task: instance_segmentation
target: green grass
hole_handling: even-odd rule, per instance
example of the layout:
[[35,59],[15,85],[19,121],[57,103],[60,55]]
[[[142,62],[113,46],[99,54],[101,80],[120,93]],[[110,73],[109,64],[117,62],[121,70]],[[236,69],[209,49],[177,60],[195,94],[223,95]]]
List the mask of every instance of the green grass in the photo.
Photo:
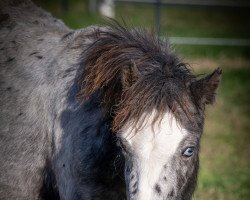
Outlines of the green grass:
[[[207,106],[205,130],[202,140],[201,149],[201,164],[198,185],[194,198],[196,200],[250,200],[250,194],[250,105],[250,66],[245,67],[229,65],[224,63],[222,81],[218,93],[217,103],[213,106]],[[250,13],[245,10],[239,11],[232,9],[225,10],[169,7],[170,8],[162,8],[162,21],[161,34],[171,36],[208,37],[241,38],[250,38]],[[250,58],[250,47],[244,47],[204,46],[197,46],[175,45],[175,51],[185,58],[205,58],[209,60],[226,61],[230,63],[230,60],[244,60],[247,66]],[[69,26],[73,28],[80,28],[95,24],[103,24],[102,18],[97,15],[90,14],[84,1],[78,0],[71,2],[69,12],[64,14],[60,9],[59,5],[47,0],[47,1],[36,0],[44,7],[56,16],[60,18]],[[129,5],[125,6],[120,4],[116,8],[117,18],[123,17],[129,24],[145,27],[152,28],[154,23],[154,8],[147,6],[135,6]],[[198,69],[198,72],[206,72],[211,71],[210,69]]]

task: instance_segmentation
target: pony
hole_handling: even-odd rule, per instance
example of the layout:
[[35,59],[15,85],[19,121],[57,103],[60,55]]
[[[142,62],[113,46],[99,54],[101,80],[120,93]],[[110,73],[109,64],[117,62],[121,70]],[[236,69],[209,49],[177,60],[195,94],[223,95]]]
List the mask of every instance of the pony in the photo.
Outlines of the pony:
[[169,43],[146,31],[136,28],[128,28],[115,22],[103,27],[93,26],[77,30],[68,29],[62,22],[27,0],[0,1],[0,136],[0,199],[24,200],[31,199],[46,200],[50,199],[59,200],[119,200],[123,199],[134,200],[157,200],[164,199],[171,200],[190,200],[195,189],[199,164],[199,147],[203,129],[205,106],[214,102],[216,90],[219,84],[221,73],[220,67],[207,76],[195,76],[189,67],[172,51]]

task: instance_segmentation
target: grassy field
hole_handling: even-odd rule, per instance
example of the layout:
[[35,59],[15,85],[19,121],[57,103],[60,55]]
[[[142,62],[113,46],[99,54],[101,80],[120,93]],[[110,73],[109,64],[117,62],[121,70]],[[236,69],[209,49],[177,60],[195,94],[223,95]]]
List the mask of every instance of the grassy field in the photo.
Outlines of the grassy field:
[[[246,200],[250,198],[250,172],[249,163],[250,148],[249,144],[250,118],[250,109],[249,105],[250,99],[250,70],[245,68],[230,68],[226,66],[223,70],[223,76],[221,85],[218,92],[217,103],[213,106],[208,108],[205,127],[205,132],[203,136],[201,147],[201,163],[198,186],[194,199],[227,200]],[[203,69],[202,72],[208,71]]]
[[[220,66],[223,70],[223,75],[216,104],[208,107],[206,114],[206,124],[201,146],[201,159],[198,186],[194,196],[194,200],[250,200],[250,194],[250,104],[250,47],[199,46],[191,46],[179,45],[174,47],[176,52],[180,54],[186,62],[190,63],[196,73],[202,73],[211,72],[215,67]],[[166,36],[218,37],[231,38],[250,38],[250,12],[245,10],[229,9],[221,10],[217,9],[185,8],[170,7],[161,9],[162,19],[161,35]],[[97,15],[90,14],[84,1],[77,0],[70,4],[69,13],[63,13],[60,9],[59,5],[49,1],[42,1],[42,6],[64,21],[68,25],[73,28],[81,28],[89,25],[98,24],[103,24],[102,18]],[[123,17],[128,23],[133,25],[151,28],[154,23],[154,10],[151,6],[131,5],[123,5],[119,4],[116,8],[117,18]]]

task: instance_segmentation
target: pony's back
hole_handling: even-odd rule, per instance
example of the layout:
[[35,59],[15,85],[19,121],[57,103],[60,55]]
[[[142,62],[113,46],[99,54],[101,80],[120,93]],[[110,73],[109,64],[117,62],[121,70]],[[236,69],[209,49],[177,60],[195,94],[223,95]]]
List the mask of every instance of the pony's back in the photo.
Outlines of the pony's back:
[[93,43],[93,37],[88,37],[98,28],[92,27],[73,31],[67,28],[64,24],[33,4],[28,0],[19,0],[4,1],[0,0],[0,199],[20,200],[25,199],[100,199],[121,199],[124,194],[122,182],[119,176],[123,168],[118,169],[114,166],[117,150],[115,138],[110,132],[110,119],[104,116],[97,97],[93,97],[91,101],[83,106],[76,99],[79,77],[81,77],[84,66],[82,62],[83,58],[83,53],[89,45]]
[[[52,148],[52,136],[51,131],[54,125],[54,114],[57,108],[54,102],[58,95],[65,95],[66,82],[72,79],[67,77],[65,81],[60,84],[59,73],[63,76],[68,62],[76,62],[74,57],[67,61],[67,54],[65,51],[67,45],[67,41],[61,42],[62,36],[70,31],[63,23],[55,19],[49,14],[36,7],[29,1],[0,1],[0,14],[0,158],[0,199],[39,199],[38,195],[41,194],[40,190],[43,190],[43,178],[46,172],[45,167],[50,156]],[[61,56],[64,56],[65,62],[63,63]],[[60,99],[57,105],[62,105]]]

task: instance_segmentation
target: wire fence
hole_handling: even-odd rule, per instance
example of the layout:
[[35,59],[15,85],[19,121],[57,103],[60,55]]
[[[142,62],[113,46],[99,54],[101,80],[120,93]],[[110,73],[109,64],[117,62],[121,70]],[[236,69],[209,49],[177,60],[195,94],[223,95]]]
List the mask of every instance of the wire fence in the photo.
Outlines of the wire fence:
[[227,7],[240,8],[250,8],[250,4],[249,1],[244,1],[226,0],[114,0],[114,2],[133,3],[153,4],[158,4],[170,6],[172,5],[175,6],[200,6],[219,7],[224,7],[229,8]]
[[[161,18],[161,14],[160,14],[162,5],[163,6],[184,6],[201,7],[222,8],[228,8],[249,9],[250,7],[250,3],[247,1],[235,1],[229,0],[225,1],[213,0],[202,0],[204,1],[198,0],[188,0],[190,1],[182,0],[115,0],[115,2],[124,3],[134,3],[152,4],[152,6],[155,6],[155,24],[158,35],[160,34]],[[250,46],[250,40],[248,39],[241,39],[237,38],[233,39],[225,38],[211,38],[191,37],[170,37],[169,39],[173,44],[192,45],[205,45],[228,46]]]
[[169,37],[169,41],[174,44],[189,45],[207,45],[226,46],[250,46],[250,39],[240,39],[216,38],[207,38],[189,37]]
[[[223,9],[231,8],[240,9],[245,9],[250,10],[250,1],[220,0],[188,0],[190,1],[184,0],[106,0],[110,6],[111,2],[114,8],[115,4],[119,3],[129,4],[127,3],[134,4],[148,4],[152,5],[152,8],[155,7],[155,29],[159,36],[160,35],[161,23],[161,7],[177,6],[178,7],[183,6],[188,7],[186,6],[193,7],[209,7],[212,9],[218,9],[216,8]],[[214,38],[192,37],[170,37],[169,39],[173,44],[190,45],[206,45],[229,46],[250,46],[250,39],[234,38]],[[90,11],[95,12],[97,9],[97,4],[98,6],[97,0],[89,0],[89,7]],[[68,0],[61,0],[66,1]]]

